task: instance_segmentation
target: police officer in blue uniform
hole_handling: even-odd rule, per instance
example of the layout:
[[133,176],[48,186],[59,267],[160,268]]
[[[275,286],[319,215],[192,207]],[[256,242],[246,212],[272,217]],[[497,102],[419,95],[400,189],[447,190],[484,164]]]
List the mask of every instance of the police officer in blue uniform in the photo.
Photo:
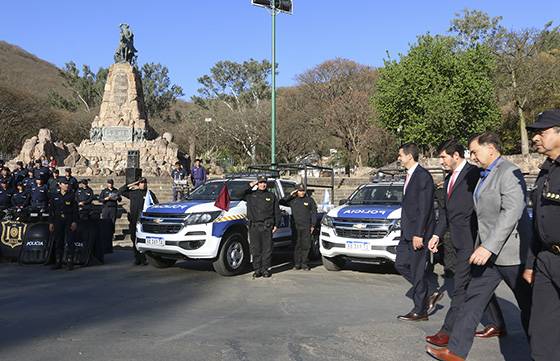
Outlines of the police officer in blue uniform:
[[31,199],[30,204],[32,208],[39,209],[46,209],[48,205],[48,189],[44,182],[43,178],[35,179],[35,183],[31,189]]
[[36,160],[34,165],[33,172],[34,172],[33,177],[36,179],[41,178],[45,182],[47,181],[50,176],[50,171],[48,167],[43,166],[40,160]]
[[29,169],[28,171],[27,169],[27,178],[26,176],[23,180],[25,191],[31,194],[32,189],[35,184],[34,171],[33,169]]
[[78,225],[78,205],[75,194],[69,188],[69,182],[63,178],[59,185],[59,191],[51,200],[49,208],[49,230],[53,235],[55,255],[55,263],[51,269],[61,269],[65,245],[67,249],[67,264],[68,270],[73,270],[74,242]]
[[12,195],[11,204],[12,202],[12,207],[19,211],[21,211],[28,207],[30,202],[30,195],[29,193],[25,191],[25,188],[23,182],[19,182],[16,186],[16,192]]
[[93,207],[92,203],[95,197],[94,195],[94,191],[89,187],[87,179],[82,179],[79,183],[79,187],[76,193],[76,201],[78,202],[79,218],[82,220],[89,219],[92,211]]
[[13,194],[12,190],[8,188],[8,184],[9,180],[7,179],[0,179],[0,211],[2,211],[11,208],[12,205],[11,202]]
[[72,172],[71,168],[65,168],[65,176],[60,179],[65,179],[69,186],[69,190],[73,192],[76,192],[78,188],[78,182],[76,178],[72,176]]

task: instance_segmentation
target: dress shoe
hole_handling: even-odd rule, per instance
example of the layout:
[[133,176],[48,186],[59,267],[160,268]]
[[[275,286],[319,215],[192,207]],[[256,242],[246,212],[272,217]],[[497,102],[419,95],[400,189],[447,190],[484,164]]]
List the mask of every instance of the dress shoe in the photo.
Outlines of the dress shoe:
[[309,271],[310,269],[311,268],[307,265],[305,264],[301,266],[301,269],[305,271]]
[[419,314],[412,312],[407,313],[409,314],[404,315],[400,315],[397,317],[399,320],[408,321],[427,321],[428,319],[428,315],[426,314]]
[[293,269],[296,270],[300,270],[302,268],[301,265],[297,264],[295,265],[294,265]]
[[465,359],[459,356],[454,354],[446,348],[444,348],[438,349],[431,346],[426,346],[426,352],[433,357],[438,360],[443,361],[464,361]]
[[441,292],[435,291],[428,299],[428,306],[427,313],[430,314],[435,311],[436,307],[438,303],[443,297],[443,292]]
[[271,273],[271,272],[267,270],[263,272],[262,275],[265,278],[270,278],[272,274]]
[[259,278],[263,276],[264,275],[260,272],[262,271],[255,271],[252,276],[254,278]]
[[425,340],[429,343],[439,347],[445,347],[448,345],[449,339],[449,335],[442,331],[438,331],[435,335],[430,336],[426,336]]
[[72,271],[74,269],[74,265],[72,261],[69,261],[67,264],[67,269],[68,271]]
[[484,338],[501,337],[506,335],[506,333],[505,329],[499,328],[497,326],[493,325],[488,325],[481,331],[476,331],[475,333],[475,337]]

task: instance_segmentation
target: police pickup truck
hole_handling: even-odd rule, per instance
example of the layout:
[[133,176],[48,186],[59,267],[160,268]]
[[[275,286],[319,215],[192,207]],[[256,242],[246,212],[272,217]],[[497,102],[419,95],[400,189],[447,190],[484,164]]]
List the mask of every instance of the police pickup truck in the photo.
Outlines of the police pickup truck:
[[324,267],[328,270],[333,271],[340,270],[346,261],[353,261],[377,264],[394,262],[396,257],[396,247],[400,238],[400,221],[404,182],[400,180],[395,181],[378,181],[358,187],[347,200],[342,201],[342,205],[329,211],[322,219],[320,233],[320,251]]
[[[146,255],[151,265],[160,268],[171,267],[178,260],[189,259],[208,260],[213,262],[214,269],[221,275],[230,276],[242,273],[246,270],[251,260],[249,245],[244,194],[250,182],[256,180],[256,174],[252,176],[234,176],[229,178],[211,180],[195,189],[185,200],[176,202],[153,205],[143,212],[137,226],[137,249]],[[282,216],[281,225],[273,236],[273,247],[287,246],[292,244],[292,231],[290,218],[291,208],[280,205]],[[280,199],[294,191],[298,185],[295,181],[269,176],[268,189]],[[213,205],[226,181],[230,200],[229,211],[224,211]],[[317,246],[315,252],[318,258],[318,229],[313,243]]]

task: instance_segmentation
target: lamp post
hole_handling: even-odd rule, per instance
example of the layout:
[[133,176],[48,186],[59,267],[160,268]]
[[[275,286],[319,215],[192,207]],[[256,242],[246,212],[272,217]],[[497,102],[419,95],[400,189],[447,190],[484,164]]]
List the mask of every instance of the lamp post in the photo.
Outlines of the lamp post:
[[272,73],[271,86],[272,86],[271,101],[271,163],[276,164],[276,46],[276,14],[279,12],[283,12],[288,14],[292,14],[293,8],[292,0],[251,0],[253,5],[267,8],[271,10],[272,22]]
[[206,119],[205,117],[205,123],[207,124],[206,128],[206,151],[209,152],[209,131],[210,123],[212,122],[212,118],[211,117],[207,117]]

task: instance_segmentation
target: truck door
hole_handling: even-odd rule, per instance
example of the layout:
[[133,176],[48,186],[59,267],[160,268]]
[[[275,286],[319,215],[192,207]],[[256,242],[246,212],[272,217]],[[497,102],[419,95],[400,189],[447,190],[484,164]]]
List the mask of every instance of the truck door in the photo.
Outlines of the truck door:
[[[274,243],[289,240],[291,239],[291,225],[290,223],[291,209],[288,207],[280,205],[281,217],[281,222],[280,226],[277,231],[273,235],[273,239]],[[268,181],[267,188],[276,195],[276,197],[280,200],[283,196],[277,184],[277,180]]]

